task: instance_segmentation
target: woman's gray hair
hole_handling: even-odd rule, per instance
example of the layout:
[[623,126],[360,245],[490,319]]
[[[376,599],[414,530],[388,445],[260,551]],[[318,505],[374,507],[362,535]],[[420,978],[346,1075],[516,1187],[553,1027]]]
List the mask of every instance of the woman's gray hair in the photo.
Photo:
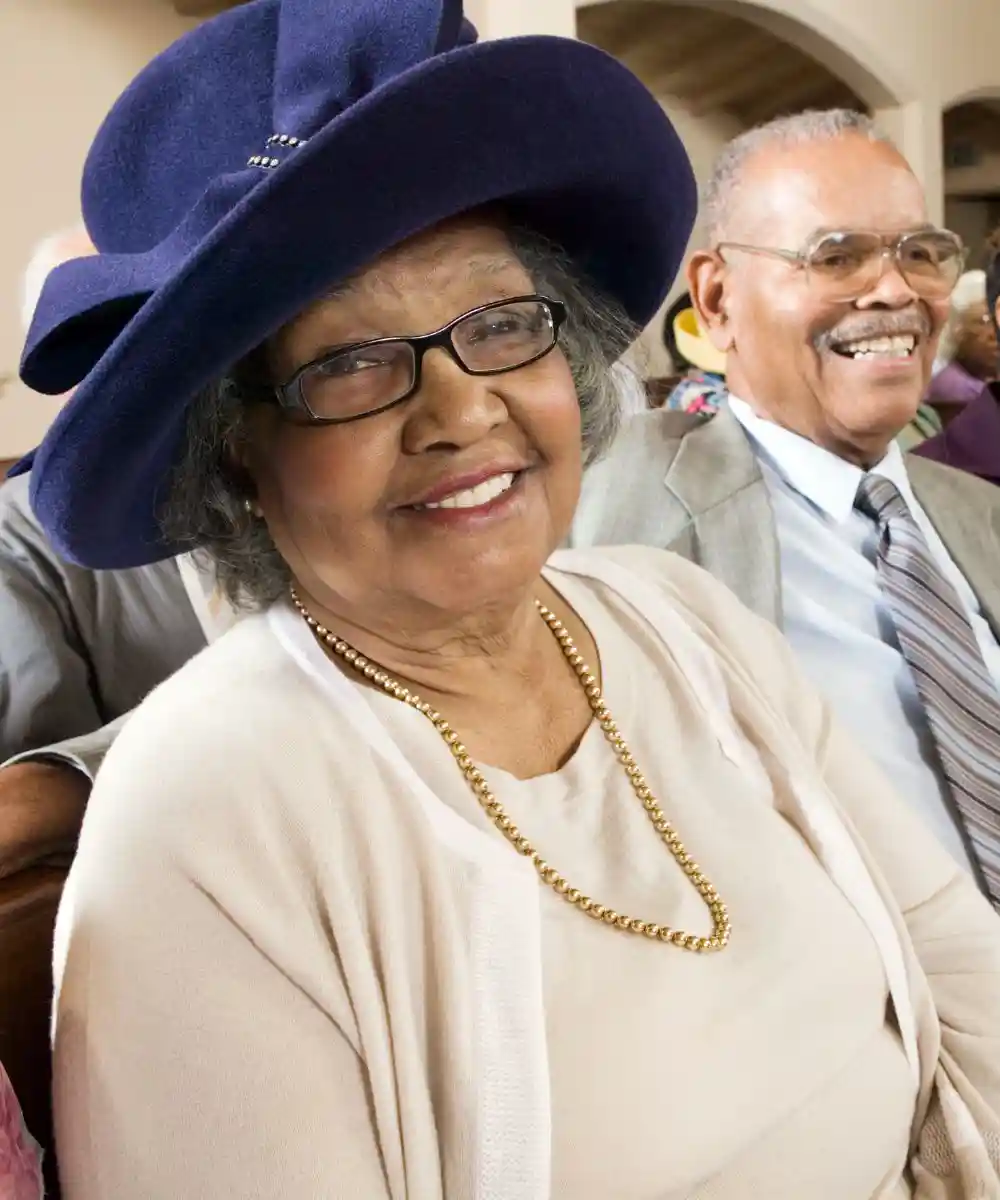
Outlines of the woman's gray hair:
[[[291,573],[270,536],[266,523],[252,512],[252,491],[238,460],[248,437],[247,416],[251,406],[272,394],[263,353],[260,347],[236,366],[228,376],[205,389],[190,402],[184,445],[160,519],[164,535],[180,550],[193,550],[214,571],[220,588],[235,607],[252,610],[266,608],[287,592]],[[566,304],[567,316],[559,341],[570,367],[581,407],[583,456],[588,465],[609,447],[619,425],[621,384],[611,368],[640,332],[619,305],[602,294],[578,271],[558,246],[531,232],[517,229],[511,232],[512,245],[539,293]]]

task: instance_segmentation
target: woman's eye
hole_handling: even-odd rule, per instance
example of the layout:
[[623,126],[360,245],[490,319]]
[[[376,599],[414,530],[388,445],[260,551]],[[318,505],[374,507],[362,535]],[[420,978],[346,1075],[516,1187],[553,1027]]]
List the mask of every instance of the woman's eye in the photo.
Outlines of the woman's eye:
[[320,365],[320,371],[325,378],[340,378],[359,374],[365,371],[386,366],[388,362],[386,354],[359,352],[331,359]]
[[521,334],[530,328],[530,321],[525,315],[513,313],[501,313],[486,318],[478,322],[468,330],[467,335],[471,342],[483,341],[498,337]]

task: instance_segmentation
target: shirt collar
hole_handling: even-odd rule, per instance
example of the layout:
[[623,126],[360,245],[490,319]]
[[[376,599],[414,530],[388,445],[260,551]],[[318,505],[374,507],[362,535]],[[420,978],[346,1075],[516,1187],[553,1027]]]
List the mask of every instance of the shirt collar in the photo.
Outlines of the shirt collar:
[[[852,513],[859,486],[866,473],[863,469],[841,458],[803,437],[756,414],[746,402],[730,394],[728,400],[730,409],[753,443],[760,457],[765,460],[787,485],[838,524],[846,521]],[[904,458],[898,445],[893,442],[882,460],[868,472],[886,478],[895,485],[911,509],[915,501],[908,479]]]

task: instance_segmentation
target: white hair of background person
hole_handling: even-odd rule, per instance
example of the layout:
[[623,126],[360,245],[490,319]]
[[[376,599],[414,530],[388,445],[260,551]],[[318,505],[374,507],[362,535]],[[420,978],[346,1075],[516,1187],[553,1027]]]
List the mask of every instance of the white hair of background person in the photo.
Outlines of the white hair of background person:
[[969,270],[962,274],[956,284],[951,296],[949,317],[940,337],[938,351],[934,366],[935,373],[952,362],[958,349],[957,336],[960,321],[967,310],[975,304],[986,301],[986,279],[985,270]]
[[95,252],[83,224],[77,225],[48,235],[35,246],[23,276],[21,294],[21,318],[25,333],[30,327],[43,287],[48,276],[55,268],[74,258],[86,256]]

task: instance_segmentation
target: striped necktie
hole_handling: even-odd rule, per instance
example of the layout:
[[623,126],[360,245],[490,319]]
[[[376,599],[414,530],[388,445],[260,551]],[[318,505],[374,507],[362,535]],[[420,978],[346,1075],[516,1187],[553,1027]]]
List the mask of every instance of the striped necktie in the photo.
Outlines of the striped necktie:
[[858,490],[855,507],[877,522],[880,534],[877,562],[881,589],[889,605],[902,653],[909,665],[927,717],[944,774],[961,817],[986,891],[996,907],[1000,907],[1000,695],[985,665],[971,625],[956,590],[941,571],[896,485],[881,476],[866,475]]

